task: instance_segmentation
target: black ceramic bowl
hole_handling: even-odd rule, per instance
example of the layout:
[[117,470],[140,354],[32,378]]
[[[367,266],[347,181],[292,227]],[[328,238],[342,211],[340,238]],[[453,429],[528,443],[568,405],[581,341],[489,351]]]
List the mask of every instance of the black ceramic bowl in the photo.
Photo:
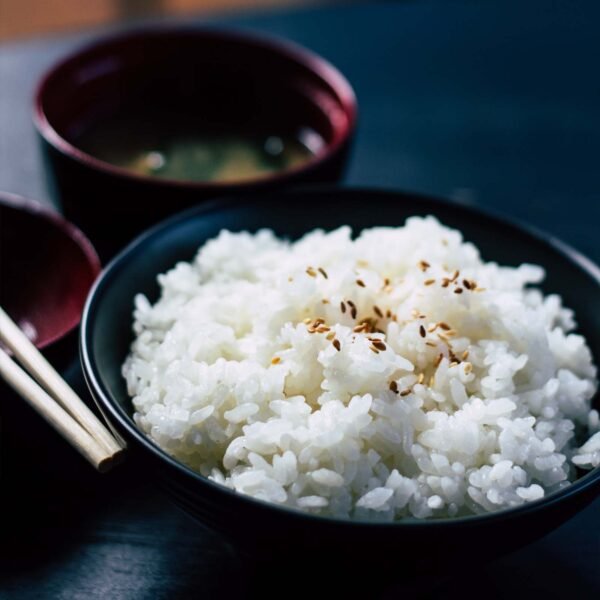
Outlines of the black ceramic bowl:
[[380,563],[387,558],[400,569],[422,562],[433,570],[437,562],[463,564],[477,558],[489,558],[530,542],[555,528],[593,500],[600,492],[600,467],[586,474],[568,488],[525,506],[483,516],[432,521],[371,524],[311,516],[239,495],[209,481],[168,456],[134,426],[132,408],[120,370],[131,341],[132,304],[135,293],[142,292],[154,300],[158,291],[156,275],[181,260],[190,260],[203,242],[223,229],[250,231],[269,226],[282,236],[297,237],[316,227],[331,229],[347,223],[357,229],[379,225],[402,225],[407,216],[432,214],[451,227],[457,228],[480,248],[484,258],[512,266],[527,262],[541,264],[547,269],[544,291],[561,293],[567,306],[574,308],[578,321],[596,358],[600,356],[600,270],[574,250],[551,237],[467,207],[433,199],[399,193],[364,190],[310,190],[255,198],[215,201],[172,218],[136,240],[111,263],[93,289],[87,303],[82,323],[81,356],[88,385],[101,410],[137,452],[140,468],[148,468],[148,472],[187,513],[244,547],[271,555],[289,556],[305,549],[331,557],[341,555]]
[[[337,182],[342,175],[355,127],[356,103],[352,88],[340,72],[321,57],[289,42],[246,34],[196,27],[147,28],[121,34],[92,44],[72,54],[48,71],[39,84],[34,101],[34,122],[40,136],[50,178],[68,218],[81,226],[104,255],[160,219],[214,196],[249,193],[301,182]],[[314,156],[299,166],[254,179],[232,183],[166,179],[138,174],[100,159],[83,150],[80,143],[81,134],[95,124],[104,123],[114,115],[135,115],[142,113],[147,130],[151,131],[163,114],[185,119],[195,126],[218,132],[257,131],[293,135],[300,131],[315,131],[323,143]]]

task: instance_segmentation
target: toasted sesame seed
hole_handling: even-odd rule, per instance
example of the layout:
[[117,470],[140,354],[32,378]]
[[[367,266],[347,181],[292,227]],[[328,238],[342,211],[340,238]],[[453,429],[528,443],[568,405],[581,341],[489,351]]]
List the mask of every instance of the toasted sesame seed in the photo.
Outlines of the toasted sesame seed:
[[392,392],[397,393],[398,393],[398,386],[396,381],[392,380],[389,384],[389,388]]
[[321,267],[319,267],[318,270],[323,276],[326,279],[328,279],[328,275],[325,270]]
[[471,283],[469,280],[465,279],[463,279],[462,283],[464,287],[468,290],[472,289],[471,288]]
[[438,338],[447,343],[449,342],[449,338],[447,338],[445,334],[439,333],[437,334]]
[[456,335],[457,335],[457,331],[452,329],[451,329],[447,331],[446,331],[445,335],[448,336],[452,337]]
[[381,318],[383,318],[383,313],[380,308],[376,305],[375,306],[374,304],[373,309],[377,316],[378,316]]
[[317,332],[320,333],[325,333],[330,331],[330,327],[324,325],[320,325],[317,329]]
[[424,285],[427,286],[429,286],[435,283],[435,279],[428,279],[424,281]]
[[446,288],[450,284],[450,280],[447,278],[443,278],[442,282],[441,287]]
[[355,306],[352,306],[351,308],[351,312],[350,312],[352,319],[356,319],[357,314],[357,310]]
[[384,342],[380,340],[374,340],[372,343],[372,345],[376,347],[379,350],[384,351],[386,350],[386,346]]
[[442,329],[446,331],[450,330],[451,328],[447,323],[443,322],[439,322],[437,325]]
[[384,285],[385,286],[383,287],[391,285],[390,284],[390,279],[387,277],[385,277],[383,281]]
[[435,386],[435,377],[433,374],[430,378],[429,383],[429,387],[431,387],[431,388]]
[[350,307],[355,307],[355,304],[352,302],[354,301],[348,300],[347,303]]
[[403,397],[404,397],[410,394],[411,393],[411,389],[406,389],[401,392],[400,391],[400,396]]
[[459,288],[461,287],[457,288],[454,291],[455,294],[462,294],[463,292],[463,288]]
[[482,292],[486,291],[486,288],[476,287],[474,291],[477,292]]
[[462,354],[462,359],[463,361],[467,359],[469,355],[469,351],[467,350],[465,350]]
[[430,325],[427,329],[427,331],[430,333],[434,332],[437,328],[438,327],[438,323]]
[[328,304],[331,302],[328,299],[324,298],[323,300],[322,298],[322,303],[324,304]]
[[411,312],[411,316],[412,314],[413,318],[417,318],[419,315],[419,311],[416,309],[412,309]]
[[425,378],[425,377],[424,373],[421,372],[418,377],[417,382],[418,384],[422,384]]
[[425,342],[427,346],[432,347],[437,347],[437,344],[431,341],[427,341]]
[[342,300],[340,303],[340,309],[342,313],[345,313],[346,311],[346,305]]
[[434,366],[437,368],[441,362],[443,358],[443,354],[441,352],[436,359],[434,363]]
[[390,319],[392,317],[392,313],[390,309],[387,309],[386,312],[386,318]]
[[327,335],[326,338],[329,342],[330,341],[334,339],[336,334],[335,333],[334,331],[330,331]]
[[325,323],[325,319],[324,319],[320,317],[314,320],[315,325],[317,326]]
[[271,359],[271,364],[275,365],[279,363],[280,363],[281,359],[279,356],[276,356]]
[[450,279],[451,282],[457,281],[456,280],[459,276],[460,272],[459,270],[455,270],[453,273],[452,277]]
[[369,347],[369,349],[373,351],[374,353],[378,354],[379,352],[379,351],[372,343]]
[[365,331],[368,327],[368,325],[364,323],[363,323],[359,325],[358,325],[353,328],[353,332],[358,333]]
[[305,318],[303,321],[304,324],[308,324],[312,322],[312,319],[310,318]]
[[313,268],[309,266],[306,270],[306,273],[311,277],[316,277],[316,272]]
[[420,325],[419,329],[419,333],[422,338],[425,338],[426,336],[426,331],[424,326],[422,325]]
[[420,260],[418,264],[420,269],[423,271],[426,271],[430,266],[430,265],[427,261],[423,260]]
[[365,283],[360,279],[357,279],[356,282],[357,285],[364,288],[365,287],[366,287]]
[[334,339],[332,342],[333,345],[336,350],[339,351],[341,350],[341,345],[339,340],[338,339]]

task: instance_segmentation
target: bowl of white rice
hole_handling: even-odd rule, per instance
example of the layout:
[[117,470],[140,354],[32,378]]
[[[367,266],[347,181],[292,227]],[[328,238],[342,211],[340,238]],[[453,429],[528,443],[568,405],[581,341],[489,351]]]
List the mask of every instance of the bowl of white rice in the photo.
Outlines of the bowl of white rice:
[[600,269],[575,251],[548,236],[479,211],[440,200],[384,191],[323,189],[238,200],[224,200],[199,207],[166,221],[134,242],[109,265],[88,298],[82,324],[81,351],[86,380],[101,410],[134,450],[134,459],[186,512],[243,547],[259,553],[306,552],[350,556],[357,548],[394,549],[409,562],[450,562],[478,555],[484,543],[492,556],[522,545],[554,529],[597,496],[600,488],[600,435],[595,358],[600,352]]

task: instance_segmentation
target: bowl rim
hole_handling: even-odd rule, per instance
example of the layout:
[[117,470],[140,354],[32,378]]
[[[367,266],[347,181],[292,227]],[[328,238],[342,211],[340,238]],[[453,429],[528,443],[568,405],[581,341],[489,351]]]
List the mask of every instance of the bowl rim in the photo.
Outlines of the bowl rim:
[[[356,128],[358,109],[356,95],[350,83],[337,67],[315,52],[293,41],[277,36],[239,28],[228,28],[210,25],[149,24],[102,37],[75,49],[49,68],[40,79],[34,92],[33,109],[33,122],[38,132],[47,143],[61,153],[90,168],[108,175],[134,182],[149,184],[166,188],[188,188],[200,192],[233,193],[244,188],[255,187],[272,183],[282,183],[298,177],[308,176],[340,152],[351,140]],[[138,174],[130,170],[100,159],[82,150],[70,142],[57,131],[46,115],[45,102],[49,85],[53,79],[79,62],[103,50],[109,50],[112,46],[141,39],[168,37],[172,38],[177,36],[198,37],[245,44],[263,49],[304,66],[332,88],[347,119],[341,124],[331,121],[334,132],[334,139],[301,165],[253,178],[249,178],[233,182],[219,181],[201,181],[156,177]]]
[[[95,249],[90,241],[80,229],[57,212],[38,201],[8,192],[0,191],[0,205],[20,211],[34,218],[41,219],[70,239],[76,244],[84,257],[94,282],[102,270],[101,262]],[[64,338],[80,324],[82,315],[74,313],[67,326],[46,339],[43,343],[33,343],[39,349],[44,349],[60,339]]]
[[166,453],[135,425],[134,421],[113,398],[102,382],[91,350],[92,346],[91,326],[98,310],[98,298],[123,267],[143,251],[144,246],[191,218],[269,198],[314,192],[323,193],[356,195],[369,194],[390,200],[425,201],[430,205],[446,207],[451,206],[458,211],[491,221],[500,226],[518,230],[538,242],[549,246],[592,278],[600,287],[600,267],[576,249],[552,235],[544,232],[536,227],[498,212],[416,192],[404,191],[381,187],[302,186],[288,192],[270,193],[252,198],[228,197],[215,199],[181,212],[155,225],[139,236],[120,252],[105,268],[90,290],[83,312],[80,333],[80,359],[87,386],[103,412],[107,411],[138,444],[183,476],[250,507],[272,510],[287,518],[314,521],[338,527],[383,529],[393,527],[405,528],[436,527],[449,528],[471,526],[525,516],[557,504],[567,498],[596,486],[600,491],[600,466],[589,471],[566,487],[538,500],[488,513],[451,517],[419,520],[411,517],[389,522],[375,522],[359,519],[345,519],[308,513],[291,507],[282,506],[236,492],[205,477]]

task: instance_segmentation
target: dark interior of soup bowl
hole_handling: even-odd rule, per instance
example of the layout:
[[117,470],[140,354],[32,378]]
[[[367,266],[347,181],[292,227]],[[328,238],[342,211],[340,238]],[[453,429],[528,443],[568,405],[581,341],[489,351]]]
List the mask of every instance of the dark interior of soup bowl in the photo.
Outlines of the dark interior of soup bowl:
[[153,230],[125,250],[110,266],[88,301],[82,329],[82,358],[88,383],[101,408],[124,434],[142,448],[144,460],[154,459],[161,481],[176,502],[205,523],[237,539],[252,536],[253,542],[264,540],[274,548],[285,546],[291,538],[299,546],[320,544],[337,548],[358,543],[384,543],[392,546],[403,540],[424,548],[448,544],[458,550],[478,548],[488,538],[494,540],[492,554],[515,548],[548,532],[592,499],[600,485],[600,468],[584,476],[576,484],[541,501],[519,508],[479,517],[386,525],[366,524],[307,516],[298,512],[274,507],[231,492],[202,478],[167,456],[135,428],[131,417],[132,409],[121,374],[121,366],[132,339],[131,329],[133,297],[140,292],[155,300],[158,293],[156,274],[165,271],[178,261],[191,259],[200,245],[223,229],[254,231],[268,226],[279,235],[295,238],[314,228],[330,229],[347,224],[357,230],[378,225],[399,226],[411,215],[436,215],[445,225],[462,230],[465,239],[478,245],[484,259],[508,265],[518,265],[525,262],[543,265],[548,273],[542,289],[547,293],[560,293],[567,306],[575,310],[580,330],[586,337],[595,357],[600,357],[600,272],[597,267],[558,241],[467,207],[432,199],[399,193],[353,190],[312,190],[245,200],[218,201],[176,217]]
[[39,348],[45,348],[69,333],[79,324],[86,296],[94,280],[100,271],[99,260],[93,248],[82,233],[56,213],[52,212],[35,202],[3,192],[0,196],[0,304],[35,344]]
[[[185,124],[189,131],[204,130],[209,133],[252,133],[296,137],[312,132],[315,158],[343,142],[349,135],[353,125],[355,108],[353,93],[341,75],[320,58],[292,45],[222,31],[178,28],[174,29],[148,29],[107,40],[77,54],[49,73],[38,91],[36,120],[43,134],[62,137],[64,151],[78,154],[81,160],[97,160],[80,141],[89,128],[131,118],[129,137],[141,128],[148,132],[165,126]],[[94,166],[112,170],[115,165],[102,164],[99,160]]]

